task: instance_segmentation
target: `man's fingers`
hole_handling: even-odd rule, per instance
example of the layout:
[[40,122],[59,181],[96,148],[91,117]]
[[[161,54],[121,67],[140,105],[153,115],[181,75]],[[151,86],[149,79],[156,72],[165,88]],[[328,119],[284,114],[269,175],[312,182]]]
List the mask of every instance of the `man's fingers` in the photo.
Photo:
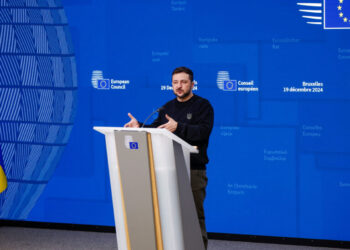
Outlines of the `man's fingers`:
[[128,113],[129,118],[131,119],[135,119],[136,120],[132,115],[131,113]]
[[166,129],[170,126],[168,125],[170,124],[167,123],[163,124],[157,127],[160,128],[166,128]]
[[170,116],[166,114],[165,116],[167,120],[168,118],[169,122],[171,120],[173,120]]

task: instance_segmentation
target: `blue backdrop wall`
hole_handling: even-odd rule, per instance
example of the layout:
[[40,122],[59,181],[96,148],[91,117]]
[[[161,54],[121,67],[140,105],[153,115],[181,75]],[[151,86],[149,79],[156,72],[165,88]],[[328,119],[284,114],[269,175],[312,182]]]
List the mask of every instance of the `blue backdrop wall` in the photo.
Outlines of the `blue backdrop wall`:
[[[1,21],[0,94],[0,160],[9,181],[9,189],[0,195],[0,218],[4,219],[114,226],[104,137],[92,130],[92,126],[121,126],[128,121],[127,113],[131,112],[141,122],[154,110],[173,97],[171,89],[171,72],[176,67],[186,65],[194,70],[196,84],[195,93],[209,99],[215,109],[215,123],[210,142],[208,171],[209,181],[205,206],[208,232],[339,240],[350,241],[350,143],[350,93],[350,0],[311,0],[301,3],[297,0],[282,1],[272,0],[227,1],[223,0],[131,0],[17,0],[0,0]],[[101,79],[106,79],[107,85],[101,86]]]

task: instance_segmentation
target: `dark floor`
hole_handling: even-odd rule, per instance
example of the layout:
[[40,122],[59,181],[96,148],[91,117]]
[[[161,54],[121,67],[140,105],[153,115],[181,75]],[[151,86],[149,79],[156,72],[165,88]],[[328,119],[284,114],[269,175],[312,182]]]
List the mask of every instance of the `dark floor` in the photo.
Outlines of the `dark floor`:
[[[117,249],[116,237],[115,233],[87,232],[77,231],[32,228],[10,227],[0,227],[0,249],[3,250],[28,250],[51,249],[74,250],[85,249],[83,250],[110,249]],[[275,244],[255,243],[232,241],[210,240],[208,250],[232,250],[236,249],[243,250],[263,250],[267,249],[278,250],[294,250],[298,249],[307,250],[324,250],[332,248],[318,247],[296,246]]]

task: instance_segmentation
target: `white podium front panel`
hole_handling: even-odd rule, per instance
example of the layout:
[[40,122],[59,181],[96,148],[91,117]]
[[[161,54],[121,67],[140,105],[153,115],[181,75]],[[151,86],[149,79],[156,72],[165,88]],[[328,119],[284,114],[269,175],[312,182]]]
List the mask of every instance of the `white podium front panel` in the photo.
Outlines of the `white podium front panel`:
[[131,249],[135,250],[152,249],[157,249],[156,242],[154,210],[151,180],[148,142],[146,132],[119,131],[115,131],[115,137],[121,183],[122,198],[124,214],[124,224],[126,228],[128,239],[127,239]]
[[140,249],[175,250],[200,250],[204,248],[190,184],[190,153],[198,153],[196,149],[165,129],[133,129],[98,127],[94,129],[106,135],[106,141],[116,227],[118,247],[119,250],[130,249],[136,250]]

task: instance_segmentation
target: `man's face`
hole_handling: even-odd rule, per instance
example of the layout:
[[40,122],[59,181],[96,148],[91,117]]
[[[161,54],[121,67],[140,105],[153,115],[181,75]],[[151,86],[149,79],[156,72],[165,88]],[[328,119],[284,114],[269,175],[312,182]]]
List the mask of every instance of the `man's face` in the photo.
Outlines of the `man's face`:
[[181,72],[182,73],[177,73],[172,76],[172,84],[174,93],[178,98],[179,99],[183,100],[185,99],[192,94],[192,91],[194,84],[195,83],[191,82],[190,77],[187,73]]

